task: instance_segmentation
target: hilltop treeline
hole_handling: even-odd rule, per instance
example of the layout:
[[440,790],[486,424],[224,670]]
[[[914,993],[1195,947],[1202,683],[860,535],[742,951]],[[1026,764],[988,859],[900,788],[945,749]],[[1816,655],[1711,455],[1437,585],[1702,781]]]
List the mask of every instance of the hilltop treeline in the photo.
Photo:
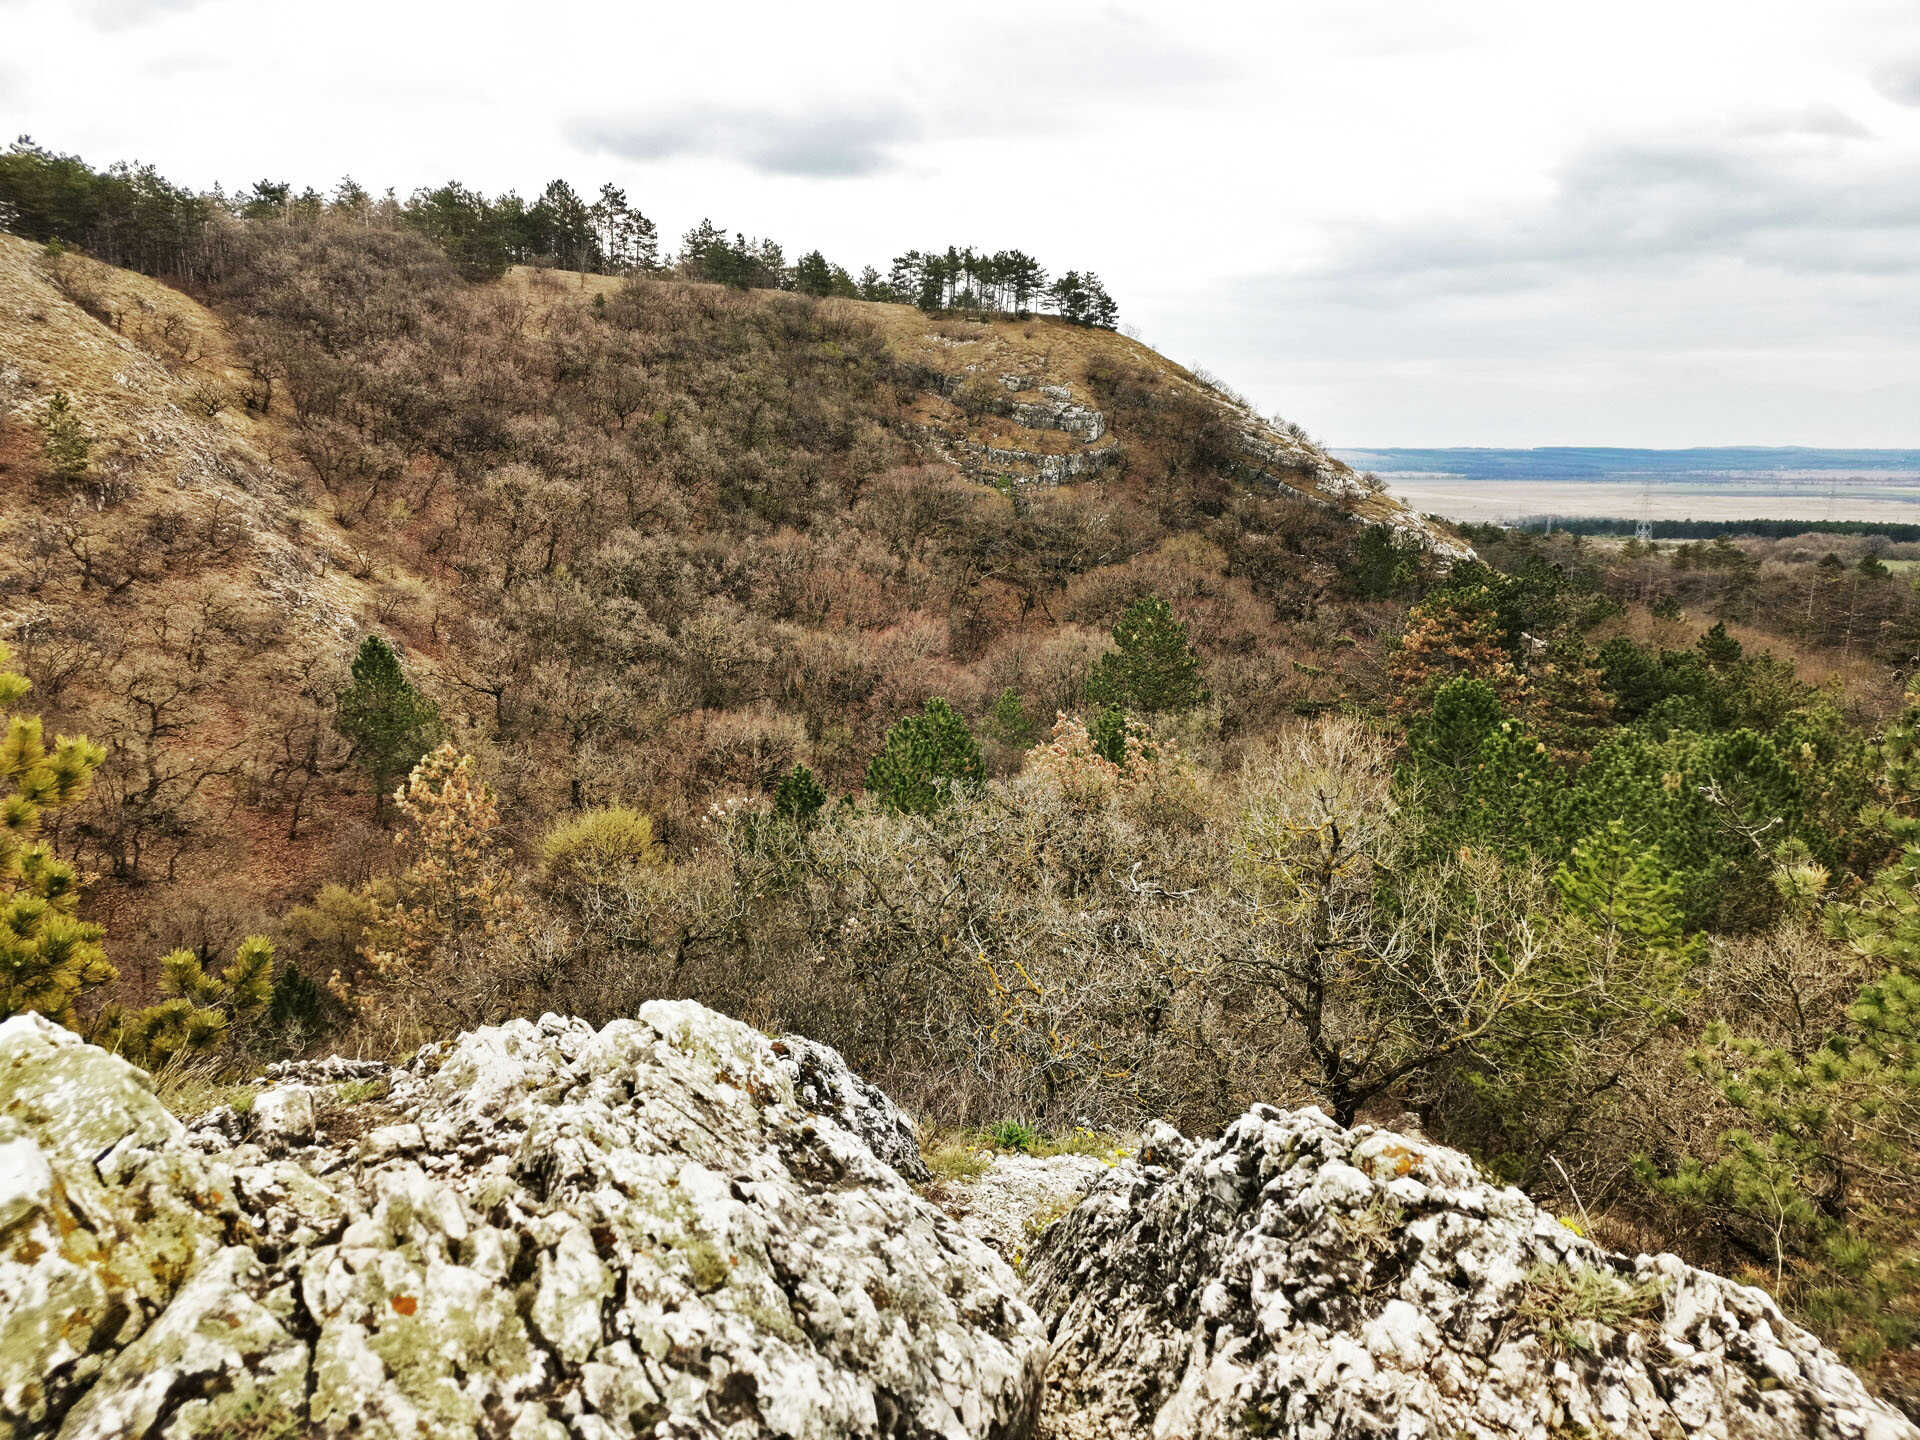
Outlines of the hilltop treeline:
[[1023,251],[980,252],[956,247],[895,257],[885,275],[869,264],[856,275],[815,248],[790,263],[780,242],[733,232],[705,217],[683,236],[678,256],[662,254],[657,225],[609,181],[589,200],[564,179],[555,179],[532,201],[511,190],[493,197],[457,181],[417,189],[403,200],[390,190],[378,198],[350,176],[328,193],[265,178],[240,191],[197,193],[169,181],[151,166],[118,163],[98,171],[77,155],[57,153],[21,136],[0,158],[0,228],[36,241],[78,247],[111,264],[173,279],[204,280],[216,267],[220,218],[308,220],[328,215],[363,224],[409,227],[432,238],[467,279],[493,279],[515,264],[615,275],[667,271],[724,285],[914,304],[925,310],[1020,314],[1046,310],[1076,324],[1115,328],[1119,308],[1093,271],[1067,270],[1055,276]]

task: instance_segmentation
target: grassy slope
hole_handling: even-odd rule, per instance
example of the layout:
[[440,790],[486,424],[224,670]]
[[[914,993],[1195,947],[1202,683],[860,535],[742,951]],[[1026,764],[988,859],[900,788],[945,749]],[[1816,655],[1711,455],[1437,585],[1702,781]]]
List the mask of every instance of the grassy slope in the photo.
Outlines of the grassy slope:
[[[1159,380],[1229,414],[1236,425],[1292,459],[1295,466],[1274,477],[1301,494],[1369,520],[1415,524],[1448,541],[1457,540],[1452,531],[1417,520],[1387,493],[1369,493],[1348,498],[1345,504],[1313,480],[1315,471],[1352,482],[1358,472],[1317,445],[1283,433],[1262,417],[1227,400],[1187,369],[1127,335],[1070,324],[1050,316],[970,320],[934,318],[909,305],[841,299],[824,302],[880,329],[897,357],[959,380],[1015,374],[1031,379],[1034,385],[1070,386],[1075,402],[1098,407],[1088,368],[1100,359],[1137,366]],[[1056,430],[1029,428],[997,415],[969,415],[944,395],[923,391],[910,411],[912,419],[990,447],[1061,456],[1086,447],[1078,439]],[[514,267],[500,284],[539,306],[569,299],[614,294],[624,282],[616,277]],[[1037,399],[1030,388],[1016,398]]]

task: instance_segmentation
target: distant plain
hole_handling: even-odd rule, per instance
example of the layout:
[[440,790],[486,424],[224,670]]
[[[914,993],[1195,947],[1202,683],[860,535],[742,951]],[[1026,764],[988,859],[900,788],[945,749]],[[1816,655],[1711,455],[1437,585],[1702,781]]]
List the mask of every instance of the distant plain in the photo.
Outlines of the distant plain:
[[1920,522],[1920,451],[1739,448],[1662,451],[1567,447],[1524,450],[1474,449],[1335,449],[1338,457],[1383,479],[1393,494],[1416,511],[1468,522],[1506,522],[1551,516],[1718,520],[1770,519]]

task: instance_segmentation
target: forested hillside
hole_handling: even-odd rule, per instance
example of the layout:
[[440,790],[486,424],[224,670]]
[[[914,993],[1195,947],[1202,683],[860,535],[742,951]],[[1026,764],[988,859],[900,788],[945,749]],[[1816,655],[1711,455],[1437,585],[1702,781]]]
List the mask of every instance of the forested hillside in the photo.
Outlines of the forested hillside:
[[659,996],[693,997],[770,1031],[818,1037],[939,1125],[1002,1126],[1011,1143],[1154,1118],[1204,1131],[1257,1101],[1320,1104],[1341,1123],[1411,1113],[1494,1175],[1551,1200],[1614,1243],[1675,1248],[1768,1285],[1892,1394],[1913,1403],[1914,1176],[1920,1122],[1911,665],[1891,664],[1912,607],[1903,580],[1858,562],[1811,592],[1825,627],[1770,641],[1767,591],[1707,579],[1728,543],[1637,587],[1573,542],[1461,536],[1409,514],[1294,428],[1109,328],[1102,307],[1037,312],[1020,264],[919,254],[884,295],[717,230],[665,257],[620,196],[623,217],[579,252],[495,250],[500,203],[478,201],[468,239],[346,190],[327,201],[257,188],[237,203],[18,149],[0,169],[0,617],[17,677],[0,686],[14,717],[5,766],[11,931],[0,946],[0,1015],[37,1008],[160,1070],[170,1083],[225,1083],[264,1061],[323,1049],[386,1056],[491,1021],[552,1010],[600,1023]]

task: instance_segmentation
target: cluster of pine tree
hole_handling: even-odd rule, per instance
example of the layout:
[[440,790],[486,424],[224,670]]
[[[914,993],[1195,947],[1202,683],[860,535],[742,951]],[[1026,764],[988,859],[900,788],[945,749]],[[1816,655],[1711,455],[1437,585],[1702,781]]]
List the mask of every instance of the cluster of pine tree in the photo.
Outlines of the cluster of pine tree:
[[1118,307],[1093,271],[1068,270],[1049,280],[1048,272],[1035,258],[1020,250],[987,252],[949,246],[944,252],[911,250],[893,259],[887,282],[891,297],[930,311],[957,310],[1020,314],[1048,308],[1073,323],[1112,329],[1117,325]]

